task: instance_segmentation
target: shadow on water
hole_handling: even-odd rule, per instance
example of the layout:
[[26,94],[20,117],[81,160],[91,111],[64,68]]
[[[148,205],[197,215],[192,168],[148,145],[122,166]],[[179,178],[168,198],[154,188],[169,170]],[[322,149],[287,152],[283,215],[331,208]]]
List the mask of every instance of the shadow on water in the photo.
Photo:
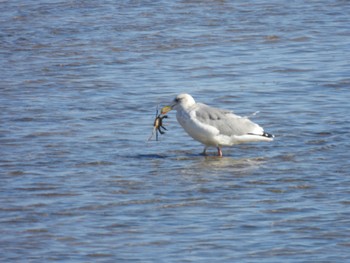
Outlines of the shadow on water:
[[207,156],[201,158],[193,159],[189,167],[191,172],[194,170],[199,173],[206,174],[211,174],[215,175],[228,174],[245,175],[250,173],[258,169],[265,163],[268,162],[263,158],[259,157],[253,158],[240,158],[238,159],[230,157],[224,157],[220,158]]
[[176,151],[172,151],[165,154],[138,154],[131,157],[131,158],[142,161],[148,161],[152,162],[158,160],[162,160],[160,169],[174,169],[174,171],[181,172],[181,174],[196,175],[212,173],[212,174],[229,173],[233,172],[238,173],[252,171],[257,169],[269,161],[267,157],[253,157],[241,158],[209,156],[205,156],[200,153],[193,153],[193,151]]
[[158,159],[163,159],[167,158],[167,155],[161,154],[138,154],[134,156],[129,156],[136,159],[146,159],[144,160],[151,159],[149,160]]

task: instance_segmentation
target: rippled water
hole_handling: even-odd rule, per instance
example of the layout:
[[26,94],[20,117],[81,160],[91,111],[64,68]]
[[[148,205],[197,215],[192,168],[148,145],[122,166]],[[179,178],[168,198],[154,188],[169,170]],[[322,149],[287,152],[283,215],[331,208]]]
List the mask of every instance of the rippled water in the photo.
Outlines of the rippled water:
[[[349,75],[350,21],[348,1],[157,1],[0,1],[0,63],[1,67],[0,100],[1,123],[0,130],[0,224],[0,262],[252,262],[344,262],[350,258],[350,238],[349,117],[350,79]],[[176,122],[174,113],[166,121],[168,132],[158,141],[148,142],[156,107],[168,103],[179,92],[189,92],[197,101],[228,109],[245,116],[260,111],[253,119],[277,137],[273,143],[250,144],[223,149],[224,158],[201,157],[202,146],[188,137]]]

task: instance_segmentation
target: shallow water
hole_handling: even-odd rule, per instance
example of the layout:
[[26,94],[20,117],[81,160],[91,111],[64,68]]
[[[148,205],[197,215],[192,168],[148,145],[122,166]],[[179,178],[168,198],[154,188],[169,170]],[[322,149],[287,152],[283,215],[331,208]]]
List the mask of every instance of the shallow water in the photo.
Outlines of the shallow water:
[[[1,119],[0,132],[0,183],[1,262],[124,262],[345,262],[350,256],[350,226],[349,129],[350,67],[347,59],[350,48],[350,22],[348,1],[160,1],[40,1],[2,1],[0,23],[0,63],[1,67],[0,100]],[[151,133],[156,106],[166,104],[179,92],[189,92],[197,100],[214,106],[234,110],[237,114],[248,116],[259,111],[252,119],[277,136],[273,143],[249,144],[223,149],[224,158],[216,158],[214,148],[208,157],[201,156],[202,146],[188,137],[177,123],[172,112],[165,121],[168,131],[157,141],[146,141]]]

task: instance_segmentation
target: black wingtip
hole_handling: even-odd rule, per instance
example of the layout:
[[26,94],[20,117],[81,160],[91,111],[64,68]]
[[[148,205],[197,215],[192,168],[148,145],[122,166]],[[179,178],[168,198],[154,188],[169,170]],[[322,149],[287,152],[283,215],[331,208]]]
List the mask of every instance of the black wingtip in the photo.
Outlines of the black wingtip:
[[265,132],[261,135],[268,138],[273,138],[276,137],[272,134],[270,134],[266,132]]

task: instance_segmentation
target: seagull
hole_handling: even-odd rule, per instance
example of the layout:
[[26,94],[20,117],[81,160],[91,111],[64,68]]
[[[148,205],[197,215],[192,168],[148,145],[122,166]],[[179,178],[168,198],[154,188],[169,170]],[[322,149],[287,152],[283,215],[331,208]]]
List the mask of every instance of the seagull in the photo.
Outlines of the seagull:
[[218,152],[219,158],[223,156],[221,148],[224,146],[230,146],[243,143],[263,141],[268,142],[273,141],[274,135],[265,132],[263,128],[257,124],[251,121],[247,117],[243,117],[236,115],[231,111],[212,107],[202,103],[196,103],[192,96],[184,93],[177,96],[170,105],[164,106],[161,110],[161,114],[165,114],[172,110],[176,110],[176,117],[178,122],[191,137],[201,143],[205,146],[203,153],[205,156],[208,147],[216,147]]

